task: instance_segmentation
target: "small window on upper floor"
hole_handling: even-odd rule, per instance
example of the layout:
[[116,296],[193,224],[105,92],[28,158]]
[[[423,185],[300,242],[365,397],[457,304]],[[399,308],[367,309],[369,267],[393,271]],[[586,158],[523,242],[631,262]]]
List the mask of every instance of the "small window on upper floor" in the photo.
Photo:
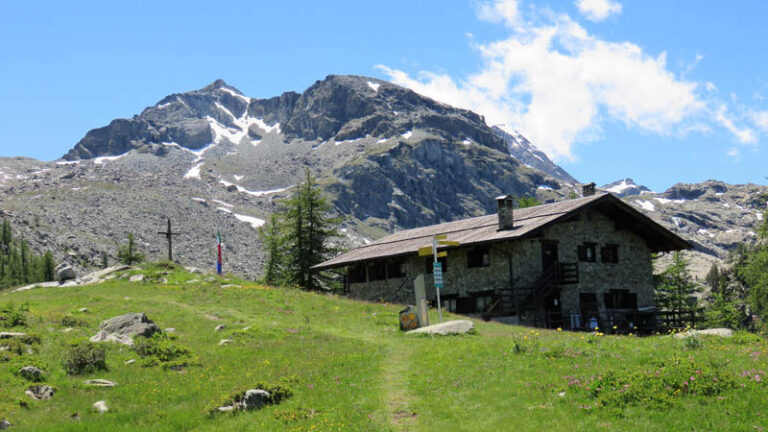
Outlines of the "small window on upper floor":
[[467,267],[472,268],[481,267],[485,267],[490,265],[490,253],[488,247],[479,247],[470,250],[467,254]]
[[601,247],[601,258],[602,262],[607,263],[618,263],[618,245],[614,244],[609,244]]
[[590,243],[586,242],[578,247],[578,253],[579,261],[586,262],[596,262],[596,243]]

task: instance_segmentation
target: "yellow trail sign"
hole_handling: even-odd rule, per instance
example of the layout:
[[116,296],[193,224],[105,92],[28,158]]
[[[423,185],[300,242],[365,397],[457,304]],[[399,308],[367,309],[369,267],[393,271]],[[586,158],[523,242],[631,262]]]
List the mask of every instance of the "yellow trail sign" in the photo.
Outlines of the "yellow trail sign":
[[434,237],[438,240],[445,240],[447,237],[447,235],[443,234],[441,235],[437,235]]
[[438,252],[437,255],[438,258],[442,257],[446,257],[447,256],[447,252],[445,251],[440,251],[442,252]]
[[433,251],[433,250],[431,246],[426,246],[428,247],[423,247],[418,249],[418,255],[421,256],[428,256],[432,255]]
[[440,240],[439,239],[438,244],[444,246],[459,246],[460,244],[460,243],[456,241]]

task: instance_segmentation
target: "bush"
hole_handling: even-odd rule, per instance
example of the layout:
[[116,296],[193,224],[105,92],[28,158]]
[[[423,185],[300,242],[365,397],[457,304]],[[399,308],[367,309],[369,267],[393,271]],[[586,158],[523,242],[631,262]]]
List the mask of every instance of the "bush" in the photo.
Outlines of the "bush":
[[27,325],[27,317],[26,313],[30,310],[26,304],[15,307],[13,303],[8,303],[0,307],[0,326],[8,328],[19,326],[20,327]]
[[63,355],[63,362],[66,372],[70,375],[76,375],[94,372],[100,370],[107,370],[106,359],[106,350],[104,347],[88,341],[82,341],[71,345]]
[[61,320],[61,325],[65,327],[84,327],[88,326],[88,322],[85,320],[72,315],[65,315]]
[[141,367],[161,366],[174,369],[188,365],[192,363],[191,352],[188,348],[177,345],[173,342],[174,338],[165,334],[157,333],[150,337],[135,338],[134,351],[143,358],[138,362]]

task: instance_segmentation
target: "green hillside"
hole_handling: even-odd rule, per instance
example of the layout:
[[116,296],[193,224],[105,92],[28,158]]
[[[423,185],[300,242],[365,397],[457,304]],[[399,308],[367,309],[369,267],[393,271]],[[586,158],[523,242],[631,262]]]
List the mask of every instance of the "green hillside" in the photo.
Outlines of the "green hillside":
[[[188,283],[210,277],[156,265],[129,272],[146,274],[147,283],[118,278],[98,285],[62,288],[40,288],[14,293],[0,291],[0,331],[26,332],[27,337],[0,340],[6,349],[0,352],[0,417],[10,420],[12,431],[69,430],[107,431],[150,430],[154,431],[217,430],[358,431],[645,430],[759,430],[768,427],[767,344],[755,336],[737,333],[733,338],[676,339],[667,335],[650,337],[608,336],[540,330],[476,321],[476,334],[435,338],[405,335],[398,330],[398,305],[357,302],[334,296],[267,287],[231,277]],[[96,334],[100,321],[130,312],[143,312],[161,328],[175,328],[170,337],[158,339],[156,355],[143,358],[131,347],[105,342],[107,370],[68,376],[61,360],[71,344]],[[259,410],[211,415],[208,411],[241,389],[255,388],[259,383],[291,390],[288,398]],[[42,382],[55,388],[54,398],[35,402],[24,393],[33,383],[18,375],[19,368],[34,364],[47,372]],[[84,380],[102,378],[118,383],[112,388],[87,387]],[[110,411],[97,414],[91,405],[103,399]],[[151,282],[165,277],[167,283]],[[214,331],[222,323],[226,329]]]

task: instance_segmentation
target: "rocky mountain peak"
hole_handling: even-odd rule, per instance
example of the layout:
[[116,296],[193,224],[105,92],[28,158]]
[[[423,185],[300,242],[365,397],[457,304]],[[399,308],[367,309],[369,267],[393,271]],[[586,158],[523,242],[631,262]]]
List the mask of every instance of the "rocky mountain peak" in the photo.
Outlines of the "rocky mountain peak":
[[632,178],[625,178],[605,185],[600,188],[617,196],[622,197],[641,194],[651,192],[651,190],[645,186],[636,184]]
[[210,84],[206,86],[199,90],[199,92],[211,92],[215,90],[222,89],[226,89],[231,90],[239,94],[243,94],[237,89],[227,84],[224,80],[219,78]]

